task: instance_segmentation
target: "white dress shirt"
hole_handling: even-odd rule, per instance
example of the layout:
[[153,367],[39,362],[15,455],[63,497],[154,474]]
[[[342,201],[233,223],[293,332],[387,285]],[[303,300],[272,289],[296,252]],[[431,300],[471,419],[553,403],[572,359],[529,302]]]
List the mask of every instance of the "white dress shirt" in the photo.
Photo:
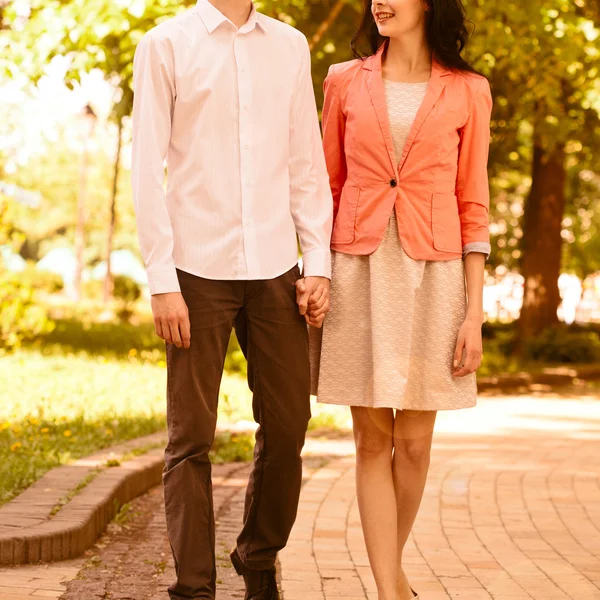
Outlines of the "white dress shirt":
[[[153,28],[138,44],[134,61],[134,90],[132,180],[139,239],[152,294],[180,291],[176,268],[204,278],[226,280],[272,279],[286,272],[298,262],[297,233],[303,255],[304,275],[330,277],[330,244],[333,205],[324,158],[311,75],[309,44],[303,34],[287,25],[252,10],[249,20],[239,30],[207,0],[200,0],[194,8]],[[165,158],[168,170],[166,193],[163,186]]]

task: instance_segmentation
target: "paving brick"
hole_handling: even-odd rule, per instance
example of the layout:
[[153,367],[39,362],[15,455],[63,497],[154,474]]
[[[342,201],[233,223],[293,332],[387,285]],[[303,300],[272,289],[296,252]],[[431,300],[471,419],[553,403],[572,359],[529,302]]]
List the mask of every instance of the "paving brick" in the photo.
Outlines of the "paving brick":
[[[573,399],[566,401],[541,398],[484,400],[477,410],[440,414],[432,455],[432,462],[421,509],[403,556],[406,575],[424,600],[599,600],[600,596],[600,484],[596,458],[600,450],[600,404]],[[307,467],[297,521],[287,548],[279,554],[283,600],[378,600],[364,543],[354,489],[354,459],[343,455],[352,449],[352,440],[318,441],[308,440],[307,454],[338,456],[317,470]],[[226,465],[214,468],[214,499],[219,518],[216,535],[223,560],[219,560],[220,598],[235,598],[240,592],[240,581],[230,573],[223,547],[233,545],[240,524],[247,473]],[[93,522],[83,516],[90,499],[85,497],[71,507],[70,531],[59,536],[61,553],[71,555],[103,528],[114,507],[106,503]],[[130,483],[117,489],[119,499],[154,480],[160,481],[161,470],[137,463]],[[168,563],[149,598],[156,600],[166,597],[166,588],[173,576],[173,566],[165,537],[159,545]],[[25,552],[30,558],[32,542],[2,549],[2,531],[0,527],[0,557]],[[103,495],[115,490],[114,472],[107,471],[100,490]],[[58,592],[55,573],[39,588],[51,597]],[[157,514],[153,531],[164,531],[164,518]],[[569,431],[545,424],[561,424],[564,416],[569,416]],[[130,571],[121,581],[136,581]],[[572,435],[579,427],[585,436]],[[0,587],[6,577],[0,569]],[[63,522],[69,513],[61,510]],[[545,415],[539,421],[531,415]],[[73,573],[61,576],[74,579]]]

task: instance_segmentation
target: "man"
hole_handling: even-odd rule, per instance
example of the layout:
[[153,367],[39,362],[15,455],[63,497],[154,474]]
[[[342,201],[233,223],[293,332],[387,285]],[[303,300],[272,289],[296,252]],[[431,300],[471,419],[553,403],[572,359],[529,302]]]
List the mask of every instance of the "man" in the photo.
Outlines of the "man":
[[[251,0],[199,0],[197,6],[151,30],[139,43],[134,61],[133,190],[141,249],[146,264],[156,331],[167,343],[167,411],[169,439],[165,454],[164,487],[168,530],[178,578],[169,589],[170,599],[215,598],[215,536],[209,453],[216,427],[218,394],[228,342],[233,326],[247,358],[257,430],[254,467],[248,484],[243,527],[230,558],[238,573],[244,577],[247,600],[278,599],[274,567],[277,552],[285,546],[296,515],[301,483],[301,451],[310,414],[307,324],[320,326],[328,309],[332,206],[311,79],[309,47],[303,35],[286,25],[256,12]],[[300,281],[296,233],[303,252],[304,279]],[[168,165],[168,186],[163,190],[165,157]]]

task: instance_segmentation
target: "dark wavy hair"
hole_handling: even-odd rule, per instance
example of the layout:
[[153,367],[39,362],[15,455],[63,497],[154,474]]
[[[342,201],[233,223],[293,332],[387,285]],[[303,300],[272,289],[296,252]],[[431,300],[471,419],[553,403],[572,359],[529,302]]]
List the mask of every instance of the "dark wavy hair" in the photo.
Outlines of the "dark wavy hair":
[[[426,32],[428,44],[436,60],[447,68],[466,72],[477,73],[475,69],[469,65],[461,55],[470,37],[469,29],[464,7],[461,0],[426,0],[429,6],[426,16]],[[388,38],[380,35],[375,20],[371,11],[371,0],[365,0],[363,16],[358,29],[351,40],[351,49],[356,58],[363,59],[376,53],[380,47]],[[361,47],[366,43],[367,50],[363,51]]]

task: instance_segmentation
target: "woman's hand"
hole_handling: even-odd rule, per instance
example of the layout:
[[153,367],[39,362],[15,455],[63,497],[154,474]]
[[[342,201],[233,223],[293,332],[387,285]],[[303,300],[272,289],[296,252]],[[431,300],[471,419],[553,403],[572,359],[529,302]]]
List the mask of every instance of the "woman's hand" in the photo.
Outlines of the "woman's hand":
[[[469,317],[467,317],[459,331],[456,348],[454,355],[453,372],[453,377],[462,377],[475,372],[479,369],[482,359],[482,320]],[[460,367],[463,357],[463,350],[465,355],[464,364]]]

